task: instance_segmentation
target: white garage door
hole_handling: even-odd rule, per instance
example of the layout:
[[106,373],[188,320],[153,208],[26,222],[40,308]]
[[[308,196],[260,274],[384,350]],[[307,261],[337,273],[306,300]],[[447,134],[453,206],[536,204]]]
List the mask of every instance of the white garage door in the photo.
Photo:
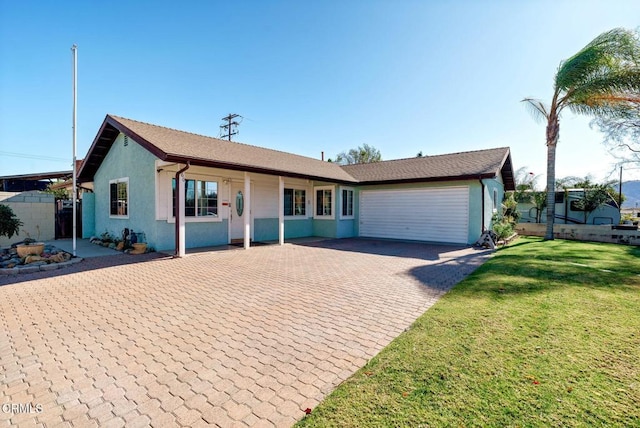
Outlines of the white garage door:
[[469,186],[458,186],[438,188],[401,190],[366,190],[360,192],[359,224],[359,234],[363,237],[370,237],[427,241],[457,243],[468,243],[469,197]]

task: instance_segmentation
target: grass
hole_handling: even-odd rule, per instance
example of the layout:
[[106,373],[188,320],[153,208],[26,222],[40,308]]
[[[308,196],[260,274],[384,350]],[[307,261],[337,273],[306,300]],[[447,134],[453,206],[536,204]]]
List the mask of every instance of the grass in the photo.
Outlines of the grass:
[[489,261],[451,291],[362,369],[345,382],[297,425],[301,427],[488,426],[498,427],[545,426],[640,426],[640,249],[635,247],[520,237],[514,244],[501,250]]

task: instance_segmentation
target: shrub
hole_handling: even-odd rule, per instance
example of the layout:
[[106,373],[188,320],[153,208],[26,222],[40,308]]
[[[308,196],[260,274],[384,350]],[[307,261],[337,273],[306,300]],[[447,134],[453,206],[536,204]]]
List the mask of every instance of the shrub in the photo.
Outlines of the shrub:
[[507,238],[513,234],[514,229],[511,223],[506,221],[502,221],[493,224],[493,230],[496,235],[498,240],[503,240]]
[[19,227],[24,224],[17,218],[12,210],[9,206],[4,205],[0,205],[0,236],[6,236],[9,238],[11,238],[19,233]]

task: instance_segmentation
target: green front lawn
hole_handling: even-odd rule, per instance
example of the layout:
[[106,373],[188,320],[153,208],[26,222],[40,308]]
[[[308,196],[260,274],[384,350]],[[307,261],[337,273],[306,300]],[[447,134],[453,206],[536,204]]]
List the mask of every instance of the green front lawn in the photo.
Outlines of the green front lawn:
[[454,426],[640,426],[640,249],[635,247],[566,241],[545,241],[535,238],[521,238],[510,246],[497,252],[494,257],[451,291],[362,369],[344,383],[297,425],[301,427]]

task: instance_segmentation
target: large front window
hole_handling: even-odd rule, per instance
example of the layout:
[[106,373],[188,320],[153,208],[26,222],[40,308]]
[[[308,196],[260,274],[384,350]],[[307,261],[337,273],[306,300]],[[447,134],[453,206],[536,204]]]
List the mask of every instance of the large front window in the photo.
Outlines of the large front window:
[[284,216],[306,216],[306,190],[298,189],[284,188]]
[[[187,179],[185,182],[185,217],[218,217],[218,182]],[[173,214],[175,218],[177,197],[176,180],[172,178],[173,204]]]
[[129,182],[128,178],[123,178],[110,181],[110,216],[115,217],[128,217],[128,186]]

